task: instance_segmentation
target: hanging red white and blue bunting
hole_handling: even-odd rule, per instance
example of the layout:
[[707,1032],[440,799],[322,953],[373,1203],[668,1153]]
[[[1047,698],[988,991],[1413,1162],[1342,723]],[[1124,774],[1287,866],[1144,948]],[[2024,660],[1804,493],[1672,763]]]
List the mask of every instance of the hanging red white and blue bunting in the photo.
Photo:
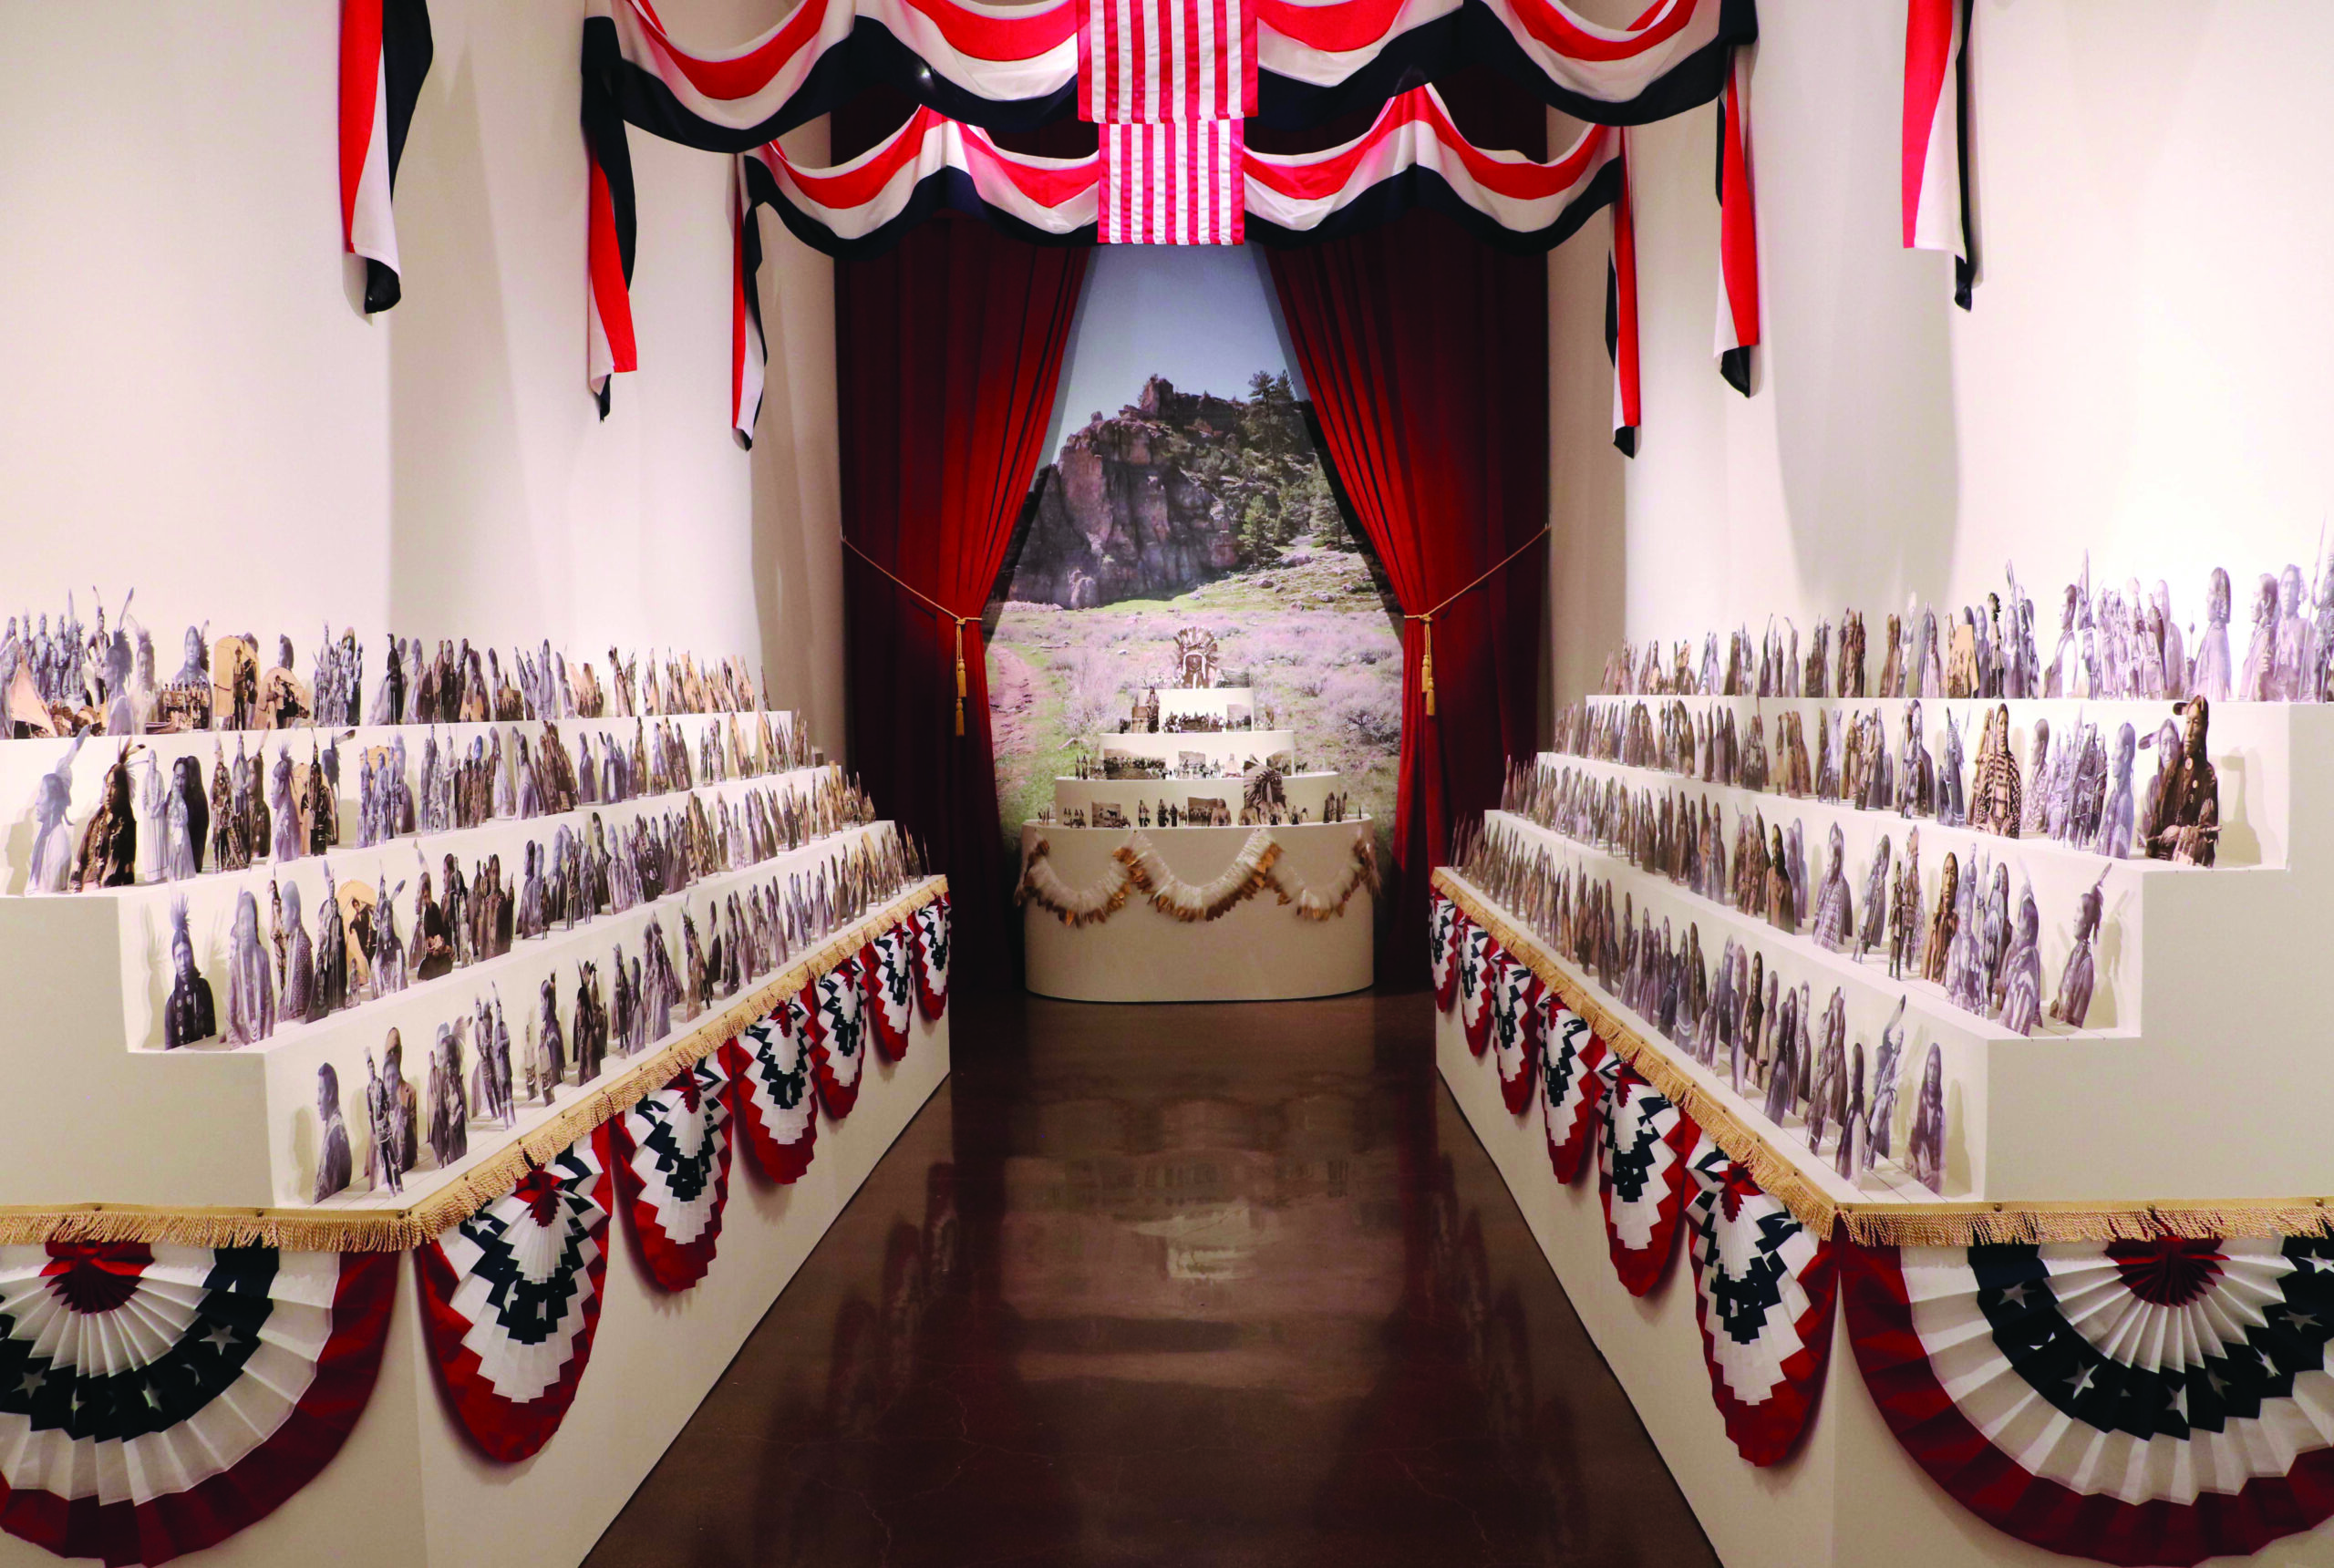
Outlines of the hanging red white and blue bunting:
[[1745,1460],[1755,1466],[1771,1465],[1785,1457],[1810,1423],[1822,1392],[1830,1354],[1837,1285],[1836,1257],[1832,1243],[1818,1239],[1754,1181],[1750,1171],[1705,1135],[1688,1161],[1694,1189],[1687,1208],[1686,1242],[1694,1274],[1698,1319],[1714,1398],[1728,1434]]
[[1720,90],[1729,49],[1757,36],[1753,0],[1657,0],[1628,27],[1611,27],[1586,21],[1555,0],[1353,0],[1324,5],[1300,0],[1259,0],[1260,119],[1272,126],[1301,128],[1382,101],[1410,81],[1438,78],[1468,63],[1486,63],[1531,86],[1547,103],[1575,119],[1607,125],[1644,125],[1707,102]]
[[1599,1185],[1611,1258],[1621,1283],[1633,1295],[1646,1295],[1659,1283],[1679,1232],[1689,1179],[1685,1157],[1699,1136],[1699,1127],[1616,1054],[1598,1066],[1605,1104],[1598,1147]]
[[473,1442],[491,1459],[507,1463],[527,1459],[548,1443],[571,1407],[590,1358],[604,1300],[612,1203],[608,1128],[605,1123],[520,1181],[514,1191],[414,1252],[427,1340],[450,1408]]
[[344,252],[365,258],[367,276],[362,306],[367,315],[387,311],[401,299],[401,282],[393,210],[393,190],[414,110],[433,57],[433,43],[426,0],[342,0],[338,88],[338,154]]
[[1076,54],[1070,0],[1018,10],[924,0],[808,0],[770,29],[738,49],[695,56],[676,45],[647,0],[591,0],[584,25],[582,118],[589,161],[587,215],[588,256],[587,381],[604,418],[610,409],[612,377],[637,367],[629,293],[636,246],[637,211],[625,126],[635,125],[685,146],[742,154],[832,108],[871,81],[889,81],[953,118],[994,129],[1037,126],[1058,117],[1070,107]]
[[1544,1110],[1546,1140],[1553,1171],[1559,1182],[1568,1185],[1578,1180],[1586,1166],[1586,1155],[1596,1144],[1606,1078],[1600,1070],[1609,1052],[1604,1042],[1594,1035],[1587,1022],[1568,1009],[1558,1008],[1549,1025],[1543,1043]]
[[863,947],[859,958],[865,992],[866,1011],[876,1040],[887,1058],[897,1062],[907,1055],[915,1007],[914,962],[909,951],[910,936],[904,926],[893,925]]
[[916,911],[914,917],[914,955],[920,1005],[926,1019],[936,1022],[945,1012],[949,988],[951,899],[944,894]]
[[1462,934],[1459,957],[1458,1013],[1467,1045],[1473,1055],[1481,1057],[1489,1044],[1491,1020],[1490,996],[1492,966],[1503,955],[1502,949],[1487,929],[1470,921]]
[[1438,1009],[1449,1013],[1455,1000],[1458,971],[1456,962],[1464,916],[1454,902],[1438,891],[1433,894],[1430,908],[1429,936],[1430,983]]
[[731,362],[732,434],[743,449],[750,449],[765,387],[767,350],[758,281],[761,257],[761,237],[743,159],[732,170],[730,209],[732,233]]
[[1368,130],[1350,141],[1310,154],[1246,153],[1246,201],[1251,236],[1265,245],[1290,246],[1324,242],[1382,223],[1414,207],[1430,208],[1452,219],[1486,243],[1523,253],[1548,251],[1566,241],[1596,211],[1611,203],[1622,190],[1622,131],[1595,124],[1585,129],[1567,150],[1543,162],[1516,152],[1481,150],[1463,137],[1438,90],[1423,86],[1387,101]]
[[1998,1529],[2053,1552],[2121,1564],[2191,1565],[2210,1557],[2245,1555],[2334,1517],[2334,1386],[2327,1373],[2327,1346],[2334,1336],[2334,1239],[2166,1240],[1942,1248],[1851,1248],[1846,1262],[1846,1327],[1870,1391],[1905,1450],[1950,1495]]
[[818,1126],[811,1054],[807,1037],[809,1015],[801,1000],[790,997],[725,1047],[747,1135],[746,1143],[759,1166],[775,1183],[792,1184],[807,1171],[815,1152]]
[[[1742,266],[1748,235],[1747,48],[1758,36],[1754,0],[1659,0],[1627,28],[1589,24],[1555,0],[1059,0],[1005,9],[957,0],[807,0],[767,33],[734,49],[703,56],[681,48],[645,0],[592,0],[584,30],[582,116],[589,159],[587,380],[605,417],[613,377],[637,365],[629,293],[637,235],[627,124],[686,145],[743,155],[751,204],[770,203],[803,242],[838,256],[883,250],[903,229],[943,207],[976,214],[1023,239],[1069,244],[1112,239],[1157,242],[1303,243],[1335,238],[1420,205],[1437,208],[1495,245],[1541,252],[1563,242],[1592,211],[1620,201],[1621,127],[1665,118],[1724,95],[1730,100],[1722,195],[1729,296],[1720,347],[1739,364],[1756,327],[1755,270]],[[1550,164],[1473,148],[1454,129],[1428,82],[1480,60],[1534,86],[1545,101],[1590,123],[1576,147]],[[876,81],[906,92],[924,109],[873,150],[831,170],[807,169],[788,160],[774,140]],[[1279,128],[1301,127],[1366,108],[1377,111],[1368,134],[1323,154],[1267,157],[1246,147],[1243,115]],[[1103,148],[1085,159],[1037,159],[1005,153],[986,132],[1043,126],[1076,108],[1103,126]],[[1616,318],[1616,438],[1627,450],[1637,428],[1634,310]],[[749,431],[756,408],[743,307],[733,304],[732,420]],[[1112,27],[1132,26],[1137,46],[1112,53]],[[1124,64],[1116,85],[1095,90],[1110,58]]]
[[[1074,111],[1098,122],[1135,118],[1082,97],[1080,0],[1000,7],[939,0],[808,0],[756,39],[711,55],[684,50],[645,0],[591,0],[584,28],[585,93],[602,95],[620,119],[686,146],[738,153],[833,109],[870,83],[885,82],[950,118],[994,129],[1031,129]],[[1418,81],[1438,79],[1472,62],[1495,65],[1573,118],[1602,125],[1647,124],[1709,101],[1721,91],[1730,52],[1758,36],[1754,0],[1657,0],[1633,26],[1613,28],[1584,20],[1557,0],[1253,0],[1255,17],[1232,17],[1242,7],[1216,6],[1227,41],[1254,36],[1253,67],[1240,58],[1203,104],[1186,103],[1183,117],[1239,118],[1231,95],[1267,125],[1296,129],[1380,105]]]
[[395,1291],[398,1253],[283,1253],[265,1247],[216,1249],[131,1243],[55,1243],[0,1248],[0,1529],[63,1556],[98,1557],[108,1565],[158,1564],[217,1543],[274,1511],[332,1460],[367,1405],[377,1377]]
[[1901,162],[1902,244],[1906,249],[1949,252],[1955,258],[1954,300],[1965,311],[1973,305],[1975,256],[1967,223],[1967,116],[1969,91],[1967,47],[1974,7],[1970,0],[1907,0]]
[[1530,1109],[1536,1088],[1540,1020],[1539,1002],[1545,986],[1528,966],[1504,952],[1492,969],[1490,983],[1491,1038],[1504,1105],[1512,1115],[1521,1116]]
[[1007,151],[980,129],[920,108],[896,130],[857,158],[831,168],[808,167],[790,158],[775,141],[740,155],[745,188],[754,206],[771,205],[792,233],[814,249],[842,259],[865,258],[889,250],[905,231],[942,209],[980,217],[1001,231],[1031,243],[1091,243],[1097,211],[1095,159],[1045,159]]
[[1752,392],[1753,352],[1761,338],[1758,257],[1751,171],[1749,82],[1752,50],[1741,46],[1732,50],[1726,87],[1718,98],[1719,140],[1717,185],[1720,211],[1718,321],[1714,350],[1722,379],[1746,397]]
[[[1527,253],[1559,245],[1622,192],[1623,132],[1590,126],[1564,154],[1546,161],[1473,147],[1459,131],[1440,95],[1430,86],[1390,100],[1361,137],[1316,153],[1285,155],[1243,150],[1246,236],[1263,244],[1286,246],[1325,242],[1383,222],[1415,206],[1441,211],[1489,243]],[[1101,153],[1063,160],[1007,152],[980,129],[924,108],[857,158],[828,169],[803,165],[773,141],[743,154],[746,191],[755,205],[771,204],[792,233],[814,248],[843,259],[881,253],[906,229],[941,208],[981,217],[1001,231],[1033,243],[1093,243],[1100,204]]]
[[813,1068],[821,1103],[831,1119],[842,1120],[856,1103],[864,1065],[867,1026],[855,965],[846,965],[806,984],[801,995],[806,1008]]
[[1611,203],[1605,335],[1608,356],[1614,368],[1612,421],[1615,447],[1629,459],[1637,455],[1641,413],[1637,277],[1635,261],[1634,219],[1627,158],[1627,131],[1616,132],[1621,150],[1617,191]]
[[731,1163],[729,1083],[719,1052],[676,1073],[666,1088],[649,1095],[610,1123],[619,1191],[634,1226],[644,1266],[654,1282],[667,1292],[687,1291],[703,1278],[716,1254],[728,1195]]

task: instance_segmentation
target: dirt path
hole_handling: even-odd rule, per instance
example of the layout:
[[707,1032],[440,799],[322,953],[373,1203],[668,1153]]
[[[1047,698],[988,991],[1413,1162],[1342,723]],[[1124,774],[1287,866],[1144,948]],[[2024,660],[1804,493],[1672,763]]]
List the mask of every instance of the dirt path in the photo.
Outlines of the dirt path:
[[1027,723],[1036,701],[1035,679],[1028,665],[1016,652],[993,645],[988,649],[993,661],[994,676],[989,691],[994,753],[1000,758],[1021,757],[1028,744]]

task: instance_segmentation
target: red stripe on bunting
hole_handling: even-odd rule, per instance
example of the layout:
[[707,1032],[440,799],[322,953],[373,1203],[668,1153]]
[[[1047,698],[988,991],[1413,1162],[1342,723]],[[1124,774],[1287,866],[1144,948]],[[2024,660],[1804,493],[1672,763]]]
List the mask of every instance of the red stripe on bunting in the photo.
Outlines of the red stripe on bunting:
[[1850,1343],[1874,1403],[1905,1450],[1938,1485],[1987,1523],[2018,1539],[2061,1554],[2126,1565],[2193,1565],[2209,1557],[2240,1557],[2334,1516],[2334,1447],[2315,1447],[2297,1455],[2284,1476],[2253,1476],[2234,1491],[2200,1490],[2188,1503],[2156,1495],[2129,1502],[2109,1491],[2083,1493],[2026,1469],[1968,1418],[1942,1379],[1915,1324],[1899,1248],[1849,1246],[1842,1248],[1840,1293]]
[[638,0],[614,0],[617,4],[628,5],[639,15],[657,59],[644,63],[661,77],[669,74],[657,67],[665,64],[700,92],[713,98],[729,99],[749,98],[764,89],[804,46],[819,36],[825,24],[829,6],[842,0],[807,0],[769,33],[730,55],[692,56],[676,46],[653,11]]
[[1245,154],[1245,173],[1269,188],[1299,200],[1316,200],[1337,193],[1383,145],[1413,125],[1425,128],[1455,156],[1474,181],[1501,195],[1519,200],[1543,199],[1572,188],[1605,160],[1619,154],[1619,129],[1591,126],[1564,155],[1548,163],[1490,154],[1469,143],[1431,88],[1420,87],[1391,99],[1368,131],[1356,140],[1321,155]]
[[1608,264],[1608,348],[1614,366],[1614,443],[1627,456],[1635,457],[1641,415],[1637,286],[1635,259],[1633,214],[1626,153],[1627,139],[1626,130],[1618,132],[1624,151],[1620,193],[1613,204],[1611,218],[1611,248]]
[[[668,80],[676,77],[707,97],[731,100],[749,98],[765,89],[799,52],[820,36],[828,23],[828,7],[843,0],[809,0],[762,37],[726,54],[697,55],[679,47],[645,0],[610,0],[634,14],[654,53],[654,59],[635,62]],[[945,0],[885,0],[880,5],[861,4],[858,15],[882,21],[888,11],[901,22],[928,26],[955,51],[986,62],[1019,62],[1036,58],[1069,40],[1079,26],[1076,0],[1053,0],[1048,4],[981,11]]]
[[[1932,139],[1950,128],[1941,123],[1952,107],[1947,89],[1958,42],[1960,0],[1907,0],[1901,165],[1903,247],[1916,248],[1927,172],[1932,167]],[[1940,200],[1943,192],[1926,192],[1927,200]]]
[[1658,0],[1628,28],[1614,32],[1580,20],[1554,0],[1512,0],[1512,12],[1534,38],[1576,61],[1609,64],[1630,59],[1665,46],[1692,22],[1700,5],[1717,6],[1720,0]]
[[1751,392],[1750,352],[1760,342],[1760,291],[1749,117],[1749,49],[1734,48],[1720,104],[1720,298],[1716,347],[1722,377],[1746,397]]
[[636,370],[636,349],[627,282],[625,276],[611,195],[604,175],[595,160],[590,167],[587,261],[594,309],[611,357],[611,368],[618,373]]
[[339,66],[339,154],[341,199],[345,249],[353,251],[355,218],[362,178],[374,137],[381,131],[376,121],[382,59],[382,0],[343,0]]
[[1725,190],[1721,208],[1721,261],[1733,325],[1733,346],[1752,347],[1760,342],[1758,257],[1750,169],[1747,87],[1748,67],[1740,49],[1725,91],[1725,110],[1730,132],[1725,144]]
[[[1550,0],[1513,0],[1511,10],[1533,37],[1571,58],[1597,64],[1625,61],[1663,47],[1693,21],[1700,5],[1718,5],[1720,0],[1659,0],[1627,29],[1606,29],[1580,20]],[[1250,0],[1258,17],[1282,36],[1323,53],[1348,53],[1382,43],[1399,17],[1405,0],[1344,0],[1326,5],[1306,4],[1302,0]]]

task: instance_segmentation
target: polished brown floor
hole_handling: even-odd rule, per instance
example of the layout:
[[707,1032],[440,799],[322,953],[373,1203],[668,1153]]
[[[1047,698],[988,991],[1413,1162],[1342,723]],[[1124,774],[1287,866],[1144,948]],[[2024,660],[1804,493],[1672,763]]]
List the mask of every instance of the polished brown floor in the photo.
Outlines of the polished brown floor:
[[1172,1565],[1176,1568],[1371,1568],[1430,1564],[1700,1565],[1717,1561],[1617,1385],[1585,1335],[1494,1170],[1431,1071],[1430,1001],[1413,994],[1282,1005],[1120,1007],[958,997],[953,1076],[872,1176],[589,1560],[593,1567],[761,1565]]

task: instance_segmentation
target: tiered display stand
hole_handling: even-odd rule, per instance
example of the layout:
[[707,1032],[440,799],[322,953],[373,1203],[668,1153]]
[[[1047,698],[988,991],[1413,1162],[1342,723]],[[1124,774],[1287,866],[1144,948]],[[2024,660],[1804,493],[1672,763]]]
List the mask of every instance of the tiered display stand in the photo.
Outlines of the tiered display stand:
[[[1044,859],[1064,885],[1079,890],[1108,886],[1122,875],[1121,851],[1147,844],[1170,873],[1186,883],[1205,887],[1226,872],[1266,832],[1286,883],[1317,889],[1341,887],[1353,872],[1357,843],[1368,846],[1369,819],[1322,821],[1328,798],[1342,783],[1335,772],[1290,773],[1282,778],[1287,808],[1309,820],[1274,827],[1156,826],[1162,801],[1188,813],[1191,799],[1221,799],[1236,818],[1241,809],[1245,763],[1296,754],[1296,732],[1284,729],[1106,734],[1094,743],[1096,757],[1152,758],[1173,769],[1188,755],[1204,757],[1220,776],[1152,779],[1058,779],[1054,785],[1054,822],[1025,823],[1021,845],[1025,867]],[[1204,920],[1182,920],[1146,903],[1137,889],[1107,918],[1076,924],[1032,902],[1026,906],[1028,986],[1037,994],[1075,1000],[1117,1002],[1290,999],[1345,993],[1370,985],[1374,958],[1374,911],[1369,887],[1362,886],[1331,919],[1301,919],[1269,891]],[[1161,718],[1254,713],[1254,692],[1248,687],[1161,688]],[[1116,806],[1127,827],[1063,826],[1069,816],[1090,824],[1101,805]],[[1137,828],[1139,805],[1152,813],[1152,827]]]
[[[1929,1044],[1941,1045],[1949,1122],[1944,1192],[1932,1194],[1891,1161],[1852,1180],[1810,1152],[1800,1119],[1770,1122],[1755,1088],[1740,1094],[1454,870],[1437,872],[1437,886],[1658,1083],[1689,1099],[1729,1156],[1783,1173],[1796,1218],[1838,1243],[1957,1245],[2081,1236],[2275,1236],[2323,1231],[2334,1165],[2324,1133],[2329,1096],[2313,981],[2334,916],[2334,708],[2231,703],[2214,710],[2210,738],[2225,827],[2215,868],[2103,857],[2043,838],[2008,839],[1885,812],[1740,789],[1582,756],[1544,753],[1539,763],[1653,795],[1721,805],[1730,856],[1737,812],[1760,811],[1770,828],[1803,820],[1811,881],[1821,880],[1830,827],[1843,828],[1858,916],[1877,839],[1918,827],[1926,897],[1933,907],[1944,854],[1984,853],[2010,867],[2012,898],[2030,880],[2041,912],[2045,997],[2057,988],[2079,897],[2106,874],[2097,991],[2085,1029],[2046,1026],[2029,1038],[1953,1006],[1939,985],[1888,978],[1885,945],[1860,962],[1630,865],[1626,858],[1500,811],[1486,821],[1596,878],[1681,940],[1692,923],[1711,963],[1730,936],[1760,954],[1786,987],[1807,982],[1819,1011],[1838,986],[1848,999],[1848,1039],[1872,1048],[1901,997],[1907,1029],[1894,1148],[1904,1154]],[[1988,1526],[1916,1468],[1882,1419],[1843,1331],[1832,1336],[1826,1388],[1807,1435],[1784,1462],[1757,1470],[1738,1458],[1714,1409],[1686,1262],[1646,1298],[1626,1294],[1608,1258],[1595,1177],[1567,1188],[1553,1177],[1540,1092],[1520,1116],[1503,1104],[1497,1074],[1470,1050],[1455,1009],[1438,1019],[1438,1062],[1460,1105],[1503,1172],[1544,1250],[1730,1568],[2056,1563],[2067,1560]],[[2071,736],[2079,712],[2112,743],[2121,722],[2149,737],[2170,713],[2168,703],[2011,702],[2012,747],[2024,770],[2037,718]],[[1818,708],[1882,709],[1900,747],[1904,702],[1649,696],[1592,697],[1592,707],[1732,708],[1740,732],[1796,707],[1812,746]],[[2275,1543],[2252,1561],[2282,1563],[2334,1562],[2334,1526]],[[1974,738],[1992,701],[1924,702],[1931,756],[1939,754],[1947,711]],[[2154,754],[2143,750],[2136,779],[2143,792]]]
[[[886,825],[850,825],[741,870],[702,876],[685,890],[514,944],[510,951],[235,1048],[217,1040],[162,1049],[173,900],[187,899],[197,960],[227,1017],[226,947],[239,892],[269,907],[269,880],[298,887],[312,931],[327,860],[339,882],[393,886],[453,853],[464,868],[497,853],[513,886],[526,844],[600,818],[609,833],[636,817],[687,809],[688,792],[675,790],[555,816],[510,820],[173,882],[57,895],[0,897],[0,997],[20,1111],[0,1148],[0,1252],[127,1241],[167,1259],[177,1245],[280,1247],[288,1252],[399,1253],[440,1236],[600,1126],[656,1091],[945,892],[933,878],[885,896],[694,1017],[676,1006],[671,1032],[628,1057],[612,1052],[593,1081],[562,1086],[549,1103],[521,1101],[509,1130],[473,1109],[465,1157],[407,1172],[401,1193],[368,1185],[366,1056],[400,1031],[408,1081],[422,1086],[437,1025],[468,1016],[473,998],[500,993],[519,1064],[543,978],[555,975],[563,1024],[572,1021],[578,964],[639,953],[651,917],[677,948],[684,905],[697,916],[731,892],[831,865]],[[631,1258],[610,1255],[588,1372],[549,1446],[516,1465],[491,1460],[466,1437],[442,1396],[414,1269],[399,1267],[378,1379],[340,1455],[274,1511],[198,1557],[202,1563],[416,1564],[574,1564],[655,1463],[861,1181],[949,1071],[948,1021],[914,1009],[900,1056],[869,1048],[853,1113],[842,1120],[817,1111],[815,1158],[790,1186],[740,1171],[731,1177],[719,1260],[691,1289],[668,1295]],[[0,741],[0,797],[11,810],[0,876],[19,895],[29,872],[33,788],[67,742]],[[320,1141],[316,1068],[330,1061],[339,1076],[356,1173],[347,1191],[312,1203]],[[632,718],[439,727],[456,755],[488,728],[536,740],[555,722],[572,751],[584,735],[632,734]],[[759,789],[810,790],[832,772],[824,765],[696,786],[707,807]],[[72,820],[77,838],[120,742],[92,738],[76,760]],[[402,738],[417,769],[423,728],[361,728],[342,741],[342,790],[353,791],[362,750]],[[161,760],[235,753],[238,737],[203,733],[139,738]],[[696,763],[707,730],[728,733],[729,714],[669,715]],[[305,763],[310,735],[293,730],[241,737],[272,757],[284,741]],[[40,1546],[0,1533],[0,1564],[54,1563]],[[57,1477],[59,1487],[116,1494],[123,1479]],[[338,803],[343,835],[353,835],[358,802],[346,792]],[[411,885],[398,900],[400,928],[411,941]]]

